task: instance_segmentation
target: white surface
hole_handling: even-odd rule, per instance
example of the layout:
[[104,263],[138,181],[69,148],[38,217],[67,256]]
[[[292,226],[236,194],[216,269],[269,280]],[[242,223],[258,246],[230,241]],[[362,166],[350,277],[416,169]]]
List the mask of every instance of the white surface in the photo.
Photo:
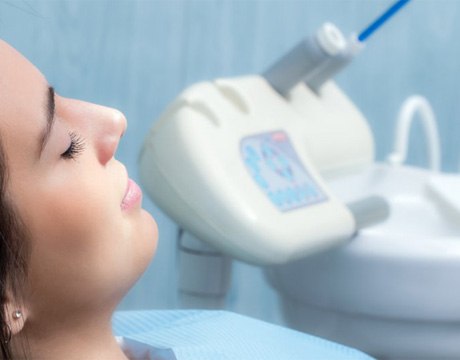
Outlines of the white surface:
[[431,192],[433,194],[433,198],[438,201],[441,206],[445,206],[449,210],[460,224],[460,175],[456,174],[437,174],[432,176],[429,180],[428,184],[428,188]]
[[[160,207],[184,228],[197,237],[212,244],[222,251],[242,260],[259,264],[283,263],[330,247],[346,240],[354,231],[354,221],[348,209],[329,192],[316,168],[324,153],[336,153],[335,147],[320,146],[315,152],[316,157],[312,162],[308,145],[309,136],[317,135],[316,139],[340,139],[341,146],[350,145],[352,149],[334,163],[328,162],[327,169],[336,168],[342,171],[369,163],[373,156],[373,147],[371,134],[361,115],[342,93],[331,82],[321,98],[312,93],[303,93],[304,101],[314,101],[317,107],[307,114],[300,114],[259,76],[249,76],[241,78],[217,80],[212,83],[198,83],[183,92],[155,124],[145,142],[140,159],[140,173],[142,181],[149,194]],[[329,198],[325,202],[285,212],[278,210],[256,184],[246,169],[239,152],[239,141],[246,136],[281,130],[286,131],[301,161],[319,188]],[[330,126],[333,122],[342,124],[341,131],[330,132]]]
[[[377,164],[366,172],[329,183],[330,187],[342,200],[346,201],[372,194],[384,196],[390,204],[391,212],[387,221],[371,228],[363,230],[349,243],[337,249],[289,264],[273,268],[270,275],[273,283],[282,297],[291,324],[306,331],[310,330],[322,336],[331,336],[337,341],[352,344],[375,355],[400,358],[405,357],[419,358],[421,353],[436,359],[447,357],[460,358],[458,335],[460,331],[460,287],[455,285],[460,277],[460,223],[429,193],[427,184],[433,173],[425,170],[403,166],[399,167]],[[390,337],[384,335],[385,331],[400,336]]]
[[313,162],[323,177],[327,179],[339,177],[360,171],[374,161],[374,144],[373,135],[367,121],[361,113],[348,98],[333,82],[329,81],[322,86],[320,96],[303,84],[296,86],[290,93],[287,100],[292,108],[297,112],[301,119],[299,127],[305,148]]

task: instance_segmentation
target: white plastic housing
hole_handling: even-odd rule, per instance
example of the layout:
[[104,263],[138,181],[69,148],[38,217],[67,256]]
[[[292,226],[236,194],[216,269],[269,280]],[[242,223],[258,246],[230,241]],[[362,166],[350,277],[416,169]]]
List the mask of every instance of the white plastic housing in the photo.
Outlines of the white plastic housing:
[[[360,139],[349,135],[355,133],[354,124],[365,122],[355,108],[332,83],[327,85],[321,99],[308,99],[314,93],[308,93],[305,100],[312,103],[311,118],[304,118],[260,76],[249,76],[239,78],[218,80],[193,85],[180,95],[153,126],[145,141],[140,157],[140,174],[142,183],[153,200],[182,227],[204,241],[237,258],[254,264],[278,264],[287,262],[341,243],[352,235],[355,229],[354,219],[348,209],[328,191],[308,153],[313,150],[307,140],[316,136],[315,143],[322,144],[321,137],[331,145],[330,152],[337,155],[334,145],[336,138],[342,149],[345,140],[340,138],[350,139],[350,145],[353,149],[362,146],[358,159],[342,157],[338,153],[336,167],[344,172],[348,165],[353,168],[371,162],[373,155],[372,137],[369,133]],[[282,212],[268,197],[254,180],[240,155],[240,142],[245,137],[282,130],[287,135],[304,168],[325,198],[322,202]],[[351,123],[350,127],[340,126],[347,133],[339,133],[328,127],[335,122]],[[328,159],[327,155],[321,156],[318,152],[328,151],[328,146],[322,146],[315,154],[317,160]],[[331,171],[332,161],[328,160],[326,169]]]
[[301,120],[302,134],[307,152],[321,174],[326,179],[336,178],[361,171],[374,161],[374,142],[371,130],[366,120],[361,113],[348,98],[333,82],[329,81],[322,86],[319,95],[303,84],[296,86],[288,95],[288,101],[291,106],[300,116]]

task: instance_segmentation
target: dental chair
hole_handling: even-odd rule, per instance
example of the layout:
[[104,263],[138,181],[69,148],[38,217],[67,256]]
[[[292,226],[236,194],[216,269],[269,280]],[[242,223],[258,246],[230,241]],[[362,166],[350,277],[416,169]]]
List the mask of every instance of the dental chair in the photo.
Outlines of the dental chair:
[[[392,359],[460,359],[460,293],[453,284],[460,275],[459,176],[439,173],[440,151],[435,121],[428,121],[426,128],[432,145],[431,170],[403,165],[405,154],[398,139],[394,151],[386,164],[374,161],[374,137],[364,116],[330,78],[341,69],[362,49],[362,38],[369,35],[368,31],[346,40],[337,28],[326,23],[314,36],[302,42],[263,74],[204,82],[192,85],[177,97],[156,122],[146,138],[140,158],[140,176],[148,194],[182,229],[179,240],[181,271],[180,292],[207,298],[225,296],[229,282],[229,257],[264,267],[268,281],[278,293],[287,326],[357,348],[379,358]],[[403,107],[398,134],[408,134],[408,119],[415,114],[415,109],[427,108],[426,101],[418,97],[410,99]],[[399,1],[382,16],[387,18],[408,1]]]

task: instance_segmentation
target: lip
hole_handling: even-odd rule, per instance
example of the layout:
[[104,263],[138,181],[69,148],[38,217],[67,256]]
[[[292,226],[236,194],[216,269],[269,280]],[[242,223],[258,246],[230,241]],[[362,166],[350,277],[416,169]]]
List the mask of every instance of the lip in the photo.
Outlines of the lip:
[[121,205],[121,209],[124,211],[128,210],[134,207],[139,204],[140,204],[142,197],[142,192],[140,188],[136,182],[129,178],[125,194],[122,201]]

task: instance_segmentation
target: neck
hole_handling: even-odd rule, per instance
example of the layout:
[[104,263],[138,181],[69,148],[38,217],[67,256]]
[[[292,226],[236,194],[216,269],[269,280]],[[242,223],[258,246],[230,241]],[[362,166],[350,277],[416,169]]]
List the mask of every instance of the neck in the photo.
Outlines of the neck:
[[119,346],[112,333],[110,316],[101,316],[97,319],[77,319],[53,322],[49,321],[45,325],[29,322],[23,333],[30,349],[30,355],[31,359],[36,359],[59,360],[66,359],[70,360],[95,359],[127,360],[128,359]]

